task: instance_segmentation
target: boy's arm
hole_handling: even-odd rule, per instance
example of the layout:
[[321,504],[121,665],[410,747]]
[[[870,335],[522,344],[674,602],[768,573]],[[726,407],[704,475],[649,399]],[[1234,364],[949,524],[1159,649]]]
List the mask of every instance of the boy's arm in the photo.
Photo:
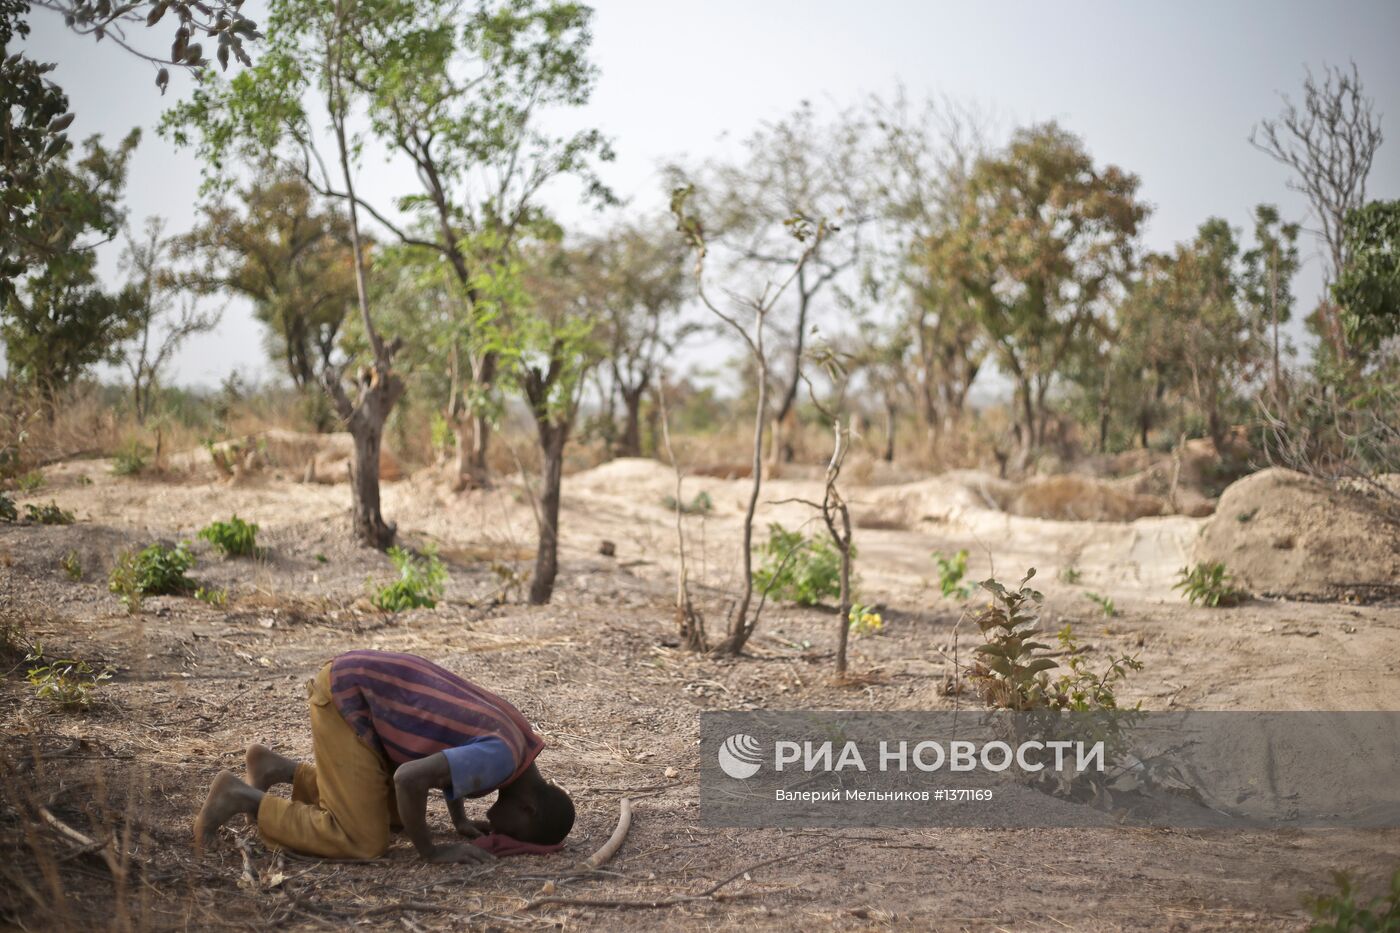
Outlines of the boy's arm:
[[474,820],[467,818],[463,801],[459,798],[455,799],[448,797],[445,801],[454,826],[458,833],[470,839],[477,838],[490,832],[490,825],[486,821]]
[[428,794],[431,789],[450,786],[451,776],[447,759],[440,753],[402,764],[394,773],[394,782],[399,814],[405,832],[424,861],[439,863],[492,861],[493,857],[484,850],[469,844],[457,843],[446,845],[434,845],[426,820],[426,807]]

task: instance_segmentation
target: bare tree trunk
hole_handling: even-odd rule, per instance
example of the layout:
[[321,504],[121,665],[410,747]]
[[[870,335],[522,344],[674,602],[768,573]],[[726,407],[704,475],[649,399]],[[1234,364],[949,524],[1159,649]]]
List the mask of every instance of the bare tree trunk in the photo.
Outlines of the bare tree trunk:
[[851,572],[851,559],[849,541],[850,530],[848,515],[846,521],[847,545],[841,549],[837,648],[836,655],[836,670],[839,675],[846,673],[851,609],[852,609],[850,584]]
[[645,384],[634,388],[623,388],[620,393],[625,407],[624,426],[617,448],[617,455],[623,457],[639,457],[642,453],[641,426],[640,410]]
[[676,616],[682,646],[687,650],[701,652],[706,651],[707,643],[703,617],[693,606],[688,589],[688,567],[684,531],[683,476],[672,445],[669,430],[669,419],[665,397],[665,379],[661,378],[656,397],[664,448],[673,470],[675,478],[674,497],[674,512],[679,564],[677,575]]
[[546,422],[539,423],[540,442],[544,461],[539,510],[539,540],[529,597],[530,605],[549,604],[558,572],[558,536],[564,447],[569,433],[568,425]]
[[739,656],[753,630],[748,615],[753,593],[752,545],[754,515],[761,490],[762,476],[763,437],[768,405],[768,372],[762,355],[761,330],[755,357],[760,368],[757,381],[758,397],[755,411],[753,435],[751,488],[742,528],[742,546],[744,589],[740,601],[730,619],[728,635],[715,649],[716,653]]
[[354,458],[350,468],[353,491],[353,526],[357,538],[381,550],[393,544],[397,526],[385,522],[381,514],[379,473],[383,431],[390,410],[402,392],[402,383],[391,374],[387,390],[378,385],[370,387],[361,400],[350,426],[354,447]]
[[897,420],[897,408],[888,392],[885,398],[885,433],[886,441],[883,456],[883,461],[892,463],[895,458],[896,428]]

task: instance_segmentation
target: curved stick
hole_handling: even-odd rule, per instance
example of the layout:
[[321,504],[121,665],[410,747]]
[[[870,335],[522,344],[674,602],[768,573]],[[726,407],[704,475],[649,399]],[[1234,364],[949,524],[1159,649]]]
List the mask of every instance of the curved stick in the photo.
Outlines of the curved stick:
[[596,869],[610,861],[625,840],[630,829],[632,814],[631,799],[624,797],[621,801],[621,810],[617,826],[606,843],[587,859],[585,864],[590,868]]

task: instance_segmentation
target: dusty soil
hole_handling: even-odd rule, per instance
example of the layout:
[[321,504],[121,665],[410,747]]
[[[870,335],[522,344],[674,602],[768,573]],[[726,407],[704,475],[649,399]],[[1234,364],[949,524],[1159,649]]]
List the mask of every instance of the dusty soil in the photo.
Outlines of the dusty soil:
[[[51,466],[46,487],[20,501],[57,501],[80,517],[71,527],[0,526],[0,623],[21,622],[49,656],[79,656],[115,669],[88,714],[64,713],[35,698],[18,661],[0,686],[5,795],[0,813],[0,916],[30,928],[83,928],[125,915],[150,928],[279,927],[665,929],[1301,929],[1301,894],[1326,889],[1331,868],[1351,869],[1372,887],[1400,861],[1400,831],[1276,832],[1105,830],[736,831],[700,828],[696,782],[699,710],[745,708],[942,709],[955,702],[944,690],[953,651],[973,643],[961,603],[939,597],[930,552],[971,551],[971,578],[1038,568],[1048,594],[1048,628],[1071,622],[1094,656],[1136,651],[1145,666],[1126,691],[1150,709],[1400,709],[1400,604],[1341,605],[1262,599],[1226,611],[1189,608],[1169,587],[1190,555],[1203,520],[1173,515],[1106,524],[1016,517],[993,509],[968,475],[850,490],[857,518],[861,599],[884,609],[884,634],[853,641],[851,683],[832,680],[830,647],[837,620],[829,612],[770,606],[749,657],[733,662],[679,652],[672,620],[673,517],[659,502],[674,487],[670,472],[648,461],[621,461],[566,479],[562,574],[553,606],[525,607],[512,576],[527,569],[533,535],[528,498],[518,485],[455,494],[429,473],[385,485],[385,509],[410,544],[437,543],[451,564],[448,598],[436,609],[381,615],[364,601],[365,578],[390,579],[387,559],[347,544],[347,489],[255,472],[234,482],[114,478],[101,460]],[[419,652],[506,695],[549,741],[540,766],[575,793],[581,816],[565,853],[505,860],[486,872],[421,864],[404,840],[375,864],[287,860],[267,851],[240,818],[203,862],[193,856],[188,827],[209,781],[220,768],[240,769],[243,747],[257,740],[299,757],[310,753],[303,683],[329,656],[355,646]],[[259,523],[268,553],[258,561],[223,561],[198,542],[197,580],[231,595],[223,609],[180,596],[149,599],[141,616],[129,616],[105,588],[105,573],[120,549],[180,539],[233,512]],[[716,508],[687,529],[700,598],[716,630],[735,574],[742,480],[687,479],[684,499],[706,490]],[[60,820],[100,840],[110,825],[130,826],[131,882],[119,899],[104,861],[40,827],[23,840],[18,810],[46,803]],[[558,885],[560,895],[633,902],[631,906],[526,906],[546,882],[564,875],[609,835],[626,794],[637,798],[633,831],[607,874]],[[767,485],[762,520],[800,525],[812,516],[795,498],[814,498],[817,484],[787,479]],[[748,868],[713,896],[652,909],[639,903],[700,892]],[[72,582],[59,563],[75,550],[85,579]],[[1086,595],[1111,596],[1119,615],[1106,619]],[[239,884],[244,865],[234,839],[246,841],[255,878]],[[446,811],[434,806],[436,830],[447,831]],[[599,555],[602,540],[615,542],[616,558]]]

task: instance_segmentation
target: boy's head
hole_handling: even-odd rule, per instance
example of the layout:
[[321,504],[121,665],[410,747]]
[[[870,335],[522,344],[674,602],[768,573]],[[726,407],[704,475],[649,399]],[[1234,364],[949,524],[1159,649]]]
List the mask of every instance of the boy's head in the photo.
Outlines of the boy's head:
[[486,815],[493,831],[521,841],[538,845],[553,845],[563,841],[571,830],[575,819],[575,808],[569,795],[561,788],[545,780],[533,766],[512,784],[502,788],[495,803],[489,808]]

